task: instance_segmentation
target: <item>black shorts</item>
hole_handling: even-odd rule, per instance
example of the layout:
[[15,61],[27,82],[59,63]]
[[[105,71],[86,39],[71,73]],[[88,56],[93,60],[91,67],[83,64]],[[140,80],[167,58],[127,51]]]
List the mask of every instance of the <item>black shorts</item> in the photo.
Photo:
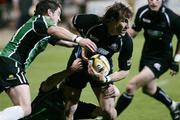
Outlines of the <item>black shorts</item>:
[[4,57],[0,56],[0,92],[4,91],[4,90],[9,88],[12,87],[24,84],[28,84],[28,82],[25,76],[25,72],[22,68],[21,64],[11,59]]
[[141,71],[144,67],[145,66],[149,67],[154,74],[156,79],[157,78],[158,78],[164,73],[168,70],[171,62],[171,59],[156,59],[146,58],[142,58],[140,62],[139,71]]

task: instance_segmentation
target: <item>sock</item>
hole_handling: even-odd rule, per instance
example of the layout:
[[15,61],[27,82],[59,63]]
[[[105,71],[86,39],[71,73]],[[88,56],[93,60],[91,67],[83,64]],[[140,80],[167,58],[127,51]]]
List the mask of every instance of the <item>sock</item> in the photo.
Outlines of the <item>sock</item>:
[[169,98],[167,94],[166,96],[166,93],[159,87],[158,86],[156,92],[152,97],[164,104],[167,108],[171,110],[171,106],[173,102],[172,103],[172,99]]
[[17,120],[24,117],[24,112],[22,108],[23,107],[18,106],[15,106],[7,108],[0,112],[0,120]]
[[176,109],[178,103],[174,101],[172,101],[172,103],[170,107],[170,110],[173,111]]
[[121,113],[121,112],[125,110],[131,102],[133,98],[133,95],[128,95],[127,93],[123,93],[119,98],[117,102],[116,107],[115,107],[117,111],[117,113],[118,117]]

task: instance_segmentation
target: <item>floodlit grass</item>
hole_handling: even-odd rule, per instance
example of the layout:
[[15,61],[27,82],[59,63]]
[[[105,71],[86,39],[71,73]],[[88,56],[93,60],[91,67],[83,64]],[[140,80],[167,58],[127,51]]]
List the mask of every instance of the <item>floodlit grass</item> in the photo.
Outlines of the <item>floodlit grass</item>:
[[[43,81],[44,80],[50,75],[61,70],[65,69],[68,59],[72,49],[57,46],[53,47],[50,44],[47,49],[43,53],[38,56],[32,64],[27,71],[27,77],[30,83],[32,98],[33,100],[36,95],[37,95],[39,86],[42,80]],[[123,112],[119,118],[119,119],[124,120],[169,120],[171,119],[168,111],[165,106],[164,106],[150,97],[141,93],[141,90],[138,90],[131,105]],[[172,77],[169,75],[169,71],[163,75],[159,80],[157,80],[158,84],[163,88],[172,99],[176,100],[180,100],[180,94],[179,90],[180,82],[180,77],[179,73],[177,76]],[[123,92],[125,88],[126,83],[136,74],[138,73],[138,69],[139,61],[140,56],[143,42],[143,38],[141,33],[134,41],[133,63],[132,68],[128,77],[125,79],[114,84],[116,84],[117,85],[121,92]],[[92,102],[96,104],[97,104],[97,101],[91,89],[88,85],[84,90],[81,97],[81,100],[88,102]],[[5,94],[6,93],[2,93],[0,96],[0,110],[4,109],[4,108],[12,105],[9,99]],[[117,66],[117,55],[113,56],[115,66]],[[114,70],[117,70],[117,67],[115,67]],[[176,40],[173,41],[176,42]]]

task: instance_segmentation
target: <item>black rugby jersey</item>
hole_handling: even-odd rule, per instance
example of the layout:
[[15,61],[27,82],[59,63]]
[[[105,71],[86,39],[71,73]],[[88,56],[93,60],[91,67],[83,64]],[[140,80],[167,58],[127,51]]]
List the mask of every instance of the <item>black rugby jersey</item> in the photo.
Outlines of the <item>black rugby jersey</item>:
[[[114,36],[110,35],[107,30],[106,26],[101,22],[100,17],[96,16],[98,15],[89,14],[87,15],[78,15],[73,18],[73,24],[82,36],[91,39],[97,46],[97,53],[101,54],[107,57],[111,64],[112,66],[112,58],[111,58],[114,54],[118,52],[119,54],[118,61],[120,70],[129,70],[131,65],[131,60],[133,48],[133,45],[132,40],[126,32],[126,35],[124,36],[119,36],[121,35]],[[78,55],[75,57],[79,57],[81,55],[77,53],[80,53],[81,51],[79,46],[79,50],[77,47],[73,52],[73,54]]]
[[47,16],[43,16],[39,15],[38,16],[34,16],[29,20],[21,27],[17,30],[17,31],[13,36],[9,42],[5,47],[0,54],[0,56],[3,56],[14,60],[20,63],[25,68],[27,68],[37,55],[45,49],[48,43],[51,43],[53,46],[57,41],[58,40],[54,38],[49,36],[47,32],[48,27],[55,25],[55,24],[51,18]]
[[144,29],[144,33],[145,41],[143,48],[142,56],[147,56],[151,57],[160,58],[172,56],[172,38],[174,34],[175,34],[180,41],[180,17],[174,13],[174,12],[167,8],[168,7],[162,6],[159,11],[160,12],[155,12],[151,11],[147,4],[146,6],[139,8],[136,14],[134,25],[132,27],[135,31],[139,32],[142,28]]

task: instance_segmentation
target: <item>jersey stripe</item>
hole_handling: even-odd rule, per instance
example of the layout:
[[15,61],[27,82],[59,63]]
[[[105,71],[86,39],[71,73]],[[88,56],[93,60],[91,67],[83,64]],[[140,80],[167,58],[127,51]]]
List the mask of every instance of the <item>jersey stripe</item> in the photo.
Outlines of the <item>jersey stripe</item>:
[[[11,57],[12,54],[14,54],[19,46],[19,45],[23,39],[26,35],[26,34],[30,33],[28,32],[32,30],[33,29],[29,29],[22,37],[17,44],[14,50],[8,57]],[[18,31],[18,33],[19,33],[19,32]]]
[[143,10],[139,16],[139,19],[141,19],[144,13],[148,11],[148,8],[144,9],[146,10]]
[[164,13],[165,17],[166,17],[169,28],[170,28],[170,19],[167,13],[165,11]]
[[15,67],[17,67],[17,71],[16,75],[20,81],[22,84],[23,82],[21,78],[18,74],[20,71],[20,67],[19,69],[18,64],[19,63],[15,62]]

